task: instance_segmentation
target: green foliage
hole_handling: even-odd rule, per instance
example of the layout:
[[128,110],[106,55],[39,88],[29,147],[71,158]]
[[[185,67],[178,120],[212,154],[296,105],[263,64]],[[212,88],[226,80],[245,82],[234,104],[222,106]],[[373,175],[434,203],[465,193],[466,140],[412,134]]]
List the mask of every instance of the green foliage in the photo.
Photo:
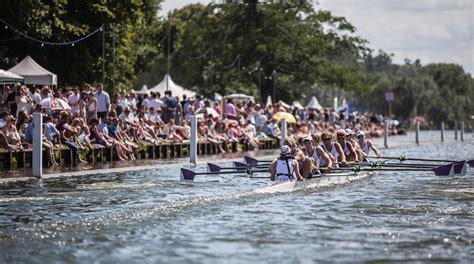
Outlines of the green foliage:
[[[138,0],[132,1],[124,0],[110,1],[94,0],[90,1],[70,0],[35,1],[23,0],[16,1],[3,1],[0,10],[0,17],[26,34],[43,41],[64,42],[80,38],[105,24],[105,57],[102,56],[102,31],[90,38],[74,45],[60,46],[45,45],[23,38],[10,29],[0,28],[0,39],[9,39],[0,43],[0,68],[9,68],[29,54],[48,70],[58,74],[60,84],[80,84],[86,82],[95,83],[102,80],[102,62],[105,61],[106,88],[110,91],[114,80],[118,88],[131,88],[131,81],[138,71],[146,69],[149,61],[156,56],[157,51],[154,45],[158,20],[156,15],[160,1],[152,0]],[[113,46],[115,39],[115,57]]]
[[471,76],[465,72],[461,66],[453,64],[430,64],[423,67],[418,59],[414,63],[407,59],[404,65],[393,65],[390,55],[380,51],[376,57],[370,54],[365,58],[365,66],[367,74],[367,81],[370,87],[369,92],[359,95],[359,101],[371,111],[387,114],[387,104],[384,99],[384,93],[390,91],[394,92],[395,100],[392,105],[393,114],[396,118],[407,119],[417,115],[425,116],[428,120],[437,125],[442,121],[449,122],[456,120],[468,121],[470,116],[474,114],[474,88],[472,84],[473,80]]
[[[333,16],[329,11],[315,11],[312,1],[299,1],[270,4],[259,4],[254,1],[248,1],[244,4],[212,4],[204,6],[200,4],[189,5],[172,13],[166,22],[171,24],[176,37],[172,36],[171,75],[182,85],[208,95],[217,92],[221,94],[244,93],[254,95],[263,100],[272,93],[276,78],[277,98],[287,101],[315,94],[314,84],[333,86],[349,90],[364,90],[363,73],[356,62],[360,54],[366,51],[364,40],[350,35],[355,29],[345,18]],[[160,56],[156,59],[153,71],[156,75],[148,74],[141,75],[136,83],[155,84],[167,70],[166,56]]]

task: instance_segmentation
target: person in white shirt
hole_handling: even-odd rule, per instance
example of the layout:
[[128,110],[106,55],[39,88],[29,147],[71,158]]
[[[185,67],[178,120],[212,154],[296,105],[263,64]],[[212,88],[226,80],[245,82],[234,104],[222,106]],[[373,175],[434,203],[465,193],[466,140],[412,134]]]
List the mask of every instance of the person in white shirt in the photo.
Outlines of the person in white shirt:
[[161,116],[161,108],[159,111],[155,111],[154,107],[150,107],[149,111],[146,116],[148,120],[154,123],[160,124],[162,123]]
[[130,103],[127,97],[126,98],[126,94],[125,90],[121,90],[119,99],[118,100],[118,105],[123,109],[130,108]]
[[97,86],[97,91],[95,95],[98,101],[97,114],[98,118],[103,118],[108,115],[108,113],[110,109],[110,98],[108,93],[104,91],[103,90],[103,86],[100,82]]
[[143,99],[141,105],[144,106],[145,106],[147,111],[149,110],[149,105],[150,101],[149,96],[148,94],[144,94]]
[[155,110],[161,109],[161,107],[163,104],[163,102],[159,99],[160,95],[159,93],[152,93],[152,98],[149,103],[148,106],[149,110],[152,106]]
[[72,94],[68,97],[67,101],[70,107],[71,107],[70,112],[73,113],[73,114],[77,112],[79,108],[79,103],[78,105],[80,98],[79,87],[75,87]]
[[30,96],[32,99],[34,104],[38,104],[41,100],[40,90],[35,88],[31,88],[33,89],[30,89]]
[[132,112],[136,112],[137,108],[137,100],[135,92],[132,90],[131,90],[128,95],[129,95],[128,101],[129,99],[129,105],[131,106],[129,106]]

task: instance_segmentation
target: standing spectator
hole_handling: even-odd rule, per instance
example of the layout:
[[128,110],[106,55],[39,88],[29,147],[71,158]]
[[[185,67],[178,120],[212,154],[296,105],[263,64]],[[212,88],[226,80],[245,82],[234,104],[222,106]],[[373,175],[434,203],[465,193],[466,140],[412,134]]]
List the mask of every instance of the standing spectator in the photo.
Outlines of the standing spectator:
[[132,112],[136,112],[138,108],[138,103],[134,89],[129,92],[129,106]]
[[70,112],[74,114],[74,113],[78,112],[79,108],[80,93],[79,88],[77,85],[74,89],[72,94],[68,96],[67,101],[69,105],[71,108]]
[[13,114],[16,114],[17,110],[17,104],[16,97],[19,87],[20,86],[15,86],[9,93],[6,98],[6,101],[9,106],[10,111],[9,112]]
[[17,94],[16,99],[17,109],[16,116],[18,116],[18,113],[22,111],[26,112],[28,113],[32,107],[33,106],[33,102],[28,92],[27,87],[23,85],[19,89],[19,94]]
[[155,110],[156,112],[159,109],[161,109],[161,107],[163,104],[163,102],[159,99],[160,95],[160,93],[156,92],[157,93],[153,92],[151,96],[152,98],[149,103],[148,105],[148,109],[149,108],[153,107]]
[[36,88],[33,86],[34,87],[30,88],[30,96],[32,99],[34,104],[38,104],[41,100],[40,90]]
[[145,106],[147,111],[148,111],[148,109],[150,101],[149,97],[150,97],[148,93],[146,93],[145,95],[144,93],[143,99],[141,103],[142,106]]
[[98,104],[97,109],[97,114],[98,118],[103,118],[108,115],[108,113],[110,109],[110,98],[108,93],[104,91],[103,90],[103,84],[99,83],[97,86],[97,91],[95,95],[97,99]]
[[227,101],[227,104],[225,106],[225,111],[226,117],[233,120],[237,120],[237,112],[235,107],[233,103],[233,99],[229,98]]
[[166,90],[168,91],[165,91],[165,96],[163,100],[164,105],[163,106],[163,112],[162,119],[164,123],[168,123],[170,119],[176,119],[176,112],[177,104],[176,99],[172,96],[172,92],[170,90]]

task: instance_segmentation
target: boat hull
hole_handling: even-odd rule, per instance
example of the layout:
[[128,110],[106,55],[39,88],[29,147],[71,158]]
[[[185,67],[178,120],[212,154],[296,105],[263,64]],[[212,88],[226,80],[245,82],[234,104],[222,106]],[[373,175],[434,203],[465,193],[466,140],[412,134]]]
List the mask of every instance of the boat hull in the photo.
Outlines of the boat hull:
[[274,183],[270,186],[255,190],[255,192],[260,193],[290,192],[299,189],[311,188],[320,187],[328,187],[328,186],[344,184],[360,180],[372,176],[374,172],[349,172],[345,173],[338,173],[322,174],[319,176],[303,181],[289,181],[277,183]]

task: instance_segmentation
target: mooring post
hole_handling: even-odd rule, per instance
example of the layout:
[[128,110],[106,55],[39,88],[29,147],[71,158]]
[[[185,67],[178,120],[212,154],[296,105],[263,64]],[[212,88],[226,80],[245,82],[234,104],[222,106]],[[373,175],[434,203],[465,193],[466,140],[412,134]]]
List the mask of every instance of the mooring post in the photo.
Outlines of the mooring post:
[[458,120],[454,121],[454,128],[455,136],[455,140],[458,140],[458,121],[456,121]]
[[389,121],[387,120],[385,120],[384,125],[384,147],[387,148],[388,148],[388,131]]
[[42,113],[34,113],[33,116],[33,158],[32,173],[34,177],[42,178],[42,140],[43,130],[42,125],[43,127],[42,120]]
[[441,122],[441,142],[444,142],[444,137],[445,123],[443,122]]
[[286,138],[287,132],[287,123],[285,119],[282,119],[281,122],[281,139],[280,146],[282,146],[283,145]]
[[418,120],[416,123],[416,144],[419,145],[419,140],[420,124]]
[[460,140],[463,141],[464,141],[464,121],[461,121],[460,130]]
[[190,163],[192,163],[195,165],[196,165],[197,159],[197,118],[194,114],[192,117],[191,115],[191,119],[190,138]]

